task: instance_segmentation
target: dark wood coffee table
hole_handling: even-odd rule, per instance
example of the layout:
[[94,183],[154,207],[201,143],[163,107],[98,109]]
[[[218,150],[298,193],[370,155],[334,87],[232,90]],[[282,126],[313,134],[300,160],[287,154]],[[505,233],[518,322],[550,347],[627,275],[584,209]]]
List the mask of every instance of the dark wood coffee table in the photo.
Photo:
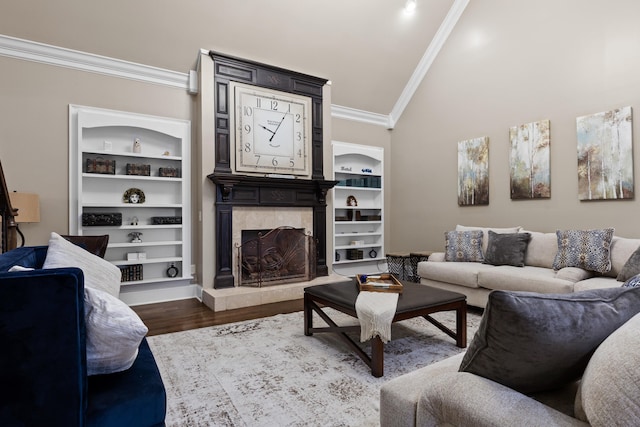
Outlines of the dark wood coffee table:
[[[304,290],[304,334],[310,336],[314,333],[326,332],[337,333],[371,369],[372,375],[376,377],[383,377],[384,342],[377,336],[371,339],[371,357],[346,333],[351,332],[360,333],[360,326],[338,326],[320,307],[330,307],[348,315],[357,318],[355,303],[360,290],[355,280],[308,287]],[[462,294],[414,283],[403,281],[403,293],[399,295],[397,307],[393,322],[400,321],[421,316],[451,337],[456,340],[456,345],[462,348],[466,347],[466,315],[467,311],[466,296]],[[455,332],[433,318],[428,314],[444,311],[456,310],[456,328]],[[329,326],[325,327],[314,328],[312,323],[314,310]]]

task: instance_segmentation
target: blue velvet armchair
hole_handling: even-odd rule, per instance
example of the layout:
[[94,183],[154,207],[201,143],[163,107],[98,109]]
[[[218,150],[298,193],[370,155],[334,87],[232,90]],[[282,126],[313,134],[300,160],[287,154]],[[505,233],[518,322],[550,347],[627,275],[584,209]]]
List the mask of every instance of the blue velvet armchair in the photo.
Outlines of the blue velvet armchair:
[[[146,340],[142,341],[137,358],[132,367],[122,372],[105,375],[87,376],[84,304],[84,277],[81,269],[75,268],[41,269],[46,256],[47,246],[18,248],[0,255],[0,426],[136,426],[164,426],[166,407],[166,393],[156,362]],[[32,271],[7,272],[14,265],[36,268]]]

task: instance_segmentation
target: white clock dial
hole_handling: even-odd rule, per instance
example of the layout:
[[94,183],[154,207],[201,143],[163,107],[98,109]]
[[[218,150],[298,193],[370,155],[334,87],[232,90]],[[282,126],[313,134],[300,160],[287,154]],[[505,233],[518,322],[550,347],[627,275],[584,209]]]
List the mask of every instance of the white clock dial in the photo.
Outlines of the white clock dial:
[[284,92],[254,87],[233,82],[235,106],[234,110],[236,159],[235,163],[236,171],[260,173],[277,173],[309,176],[310,120],[307,116],[311,108],[310,98]]

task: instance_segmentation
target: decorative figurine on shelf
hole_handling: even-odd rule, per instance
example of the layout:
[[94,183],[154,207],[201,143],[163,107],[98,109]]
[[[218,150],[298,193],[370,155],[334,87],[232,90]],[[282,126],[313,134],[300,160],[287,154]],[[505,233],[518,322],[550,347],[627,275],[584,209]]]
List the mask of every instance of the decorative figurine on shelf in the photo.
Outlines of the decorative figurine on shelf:
[[127,189],[123,195],[123,202],[126,203],[136,204],[140,204],[145,202],[145,196],[143,191],[139,189],[135,188]]
[[140,140],[141,139],[137,138],[134,140],[133,147],[133,153],[141,153],[142,149]]
[[169,151],[164,151],[163,156],[169,156],[171,155]]
[[179,272],[178,268],[177,268],[173,262],[170,266],[166,271],[167,276],[172,278],[177,276]]
[[369,252],[369,257],[372,258],[376,258],[377,256],[377,251],[376,253],[375,249],[371,249]]
[[132,238],[130,242],[133,243],[142,243],[142,241],[140,237],[143,233],[141,232],[132,232],[127,235]]
[[137,216],[134,216],[131,220],[131,224],[129,225],[132,225],[137,226],[138,224],[138,220]]
[[349,195],[347,198],[347,206],[353,206],[353,207],[357,206],[357,200],[353,195]]

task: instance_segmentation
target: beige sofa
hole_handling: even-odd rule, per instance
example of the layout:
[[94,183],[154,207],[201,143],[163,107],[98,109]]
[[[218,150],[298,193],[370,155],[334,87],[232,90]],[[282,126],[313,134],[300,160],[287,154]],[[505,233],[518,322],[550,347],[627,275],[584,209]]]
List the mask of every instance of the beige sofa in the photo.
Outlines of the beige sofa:
[[391,380],[383,385],[380,392],[380,427],[419,427],[453,426],[464,427],[513,426],[551,427],[558,426],[640,426],[640,368],[640,288],[624,288],[601,289],[577,293],[556,295],[498,291],[491,296],[479,329],[467,351]]
[[499,233],[512,232],[527,232],[532,235],[527,247],[524,267],[517,267],[506,265],[495,266],[478,262],[445,262],[445,253],[437,252],[431,255],[427,261],[418,262],[417,273],[420,278],[420,283],[465,294],[469,305],[484,308],[487,302],[488,294],[494,289],[548,293],[567,293],[584,290],[621,286],[622,282],[615,279],[629,258],[640,245],[640,239],[632,239],[614,236],[611,245],[611,270],[602,275],[574,267],[566,267],[557,271],[553,270],[553,262],[558,249],[558,245],[556,233],[546,233],[524,230],[520,227],[502,228],[465,227],[460,225],[455,228],[461,230],[479,229],[484,232],[483,247],[486,251],[488,230],[494,230]]

